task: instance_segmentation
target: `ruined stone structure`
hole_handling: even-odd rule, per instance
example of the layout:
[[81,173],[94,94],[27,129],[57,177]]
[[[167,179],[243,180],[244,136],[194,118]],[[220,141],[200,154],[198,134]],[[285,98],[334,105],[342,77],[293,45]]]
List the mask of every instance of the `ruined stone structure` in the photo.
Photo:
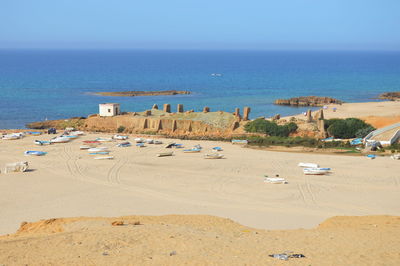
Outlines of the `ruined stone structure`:
[[178,104],[177,107],[177,112],[179,113],[183,113],[184,111],[183,104]]
[[154,104],[152,108],[153,109],[154,109],[158,110],[158,105],[156,104]]
[[244,121],[248,121],[249,120],[249,116],[251,109],[250,107],[244,107],[243,115],[243,119]]
[[204,107],[203,109],[203,113],[207,113],[210,112],[210,108],[208,107]]
[[164,112],[169,113],[171,112],[171,108],[170,104],[164,104],[163,109]]
[[308,123],[312,122],[312,113],[310,109],[308,109],[306,114],[307,120]]

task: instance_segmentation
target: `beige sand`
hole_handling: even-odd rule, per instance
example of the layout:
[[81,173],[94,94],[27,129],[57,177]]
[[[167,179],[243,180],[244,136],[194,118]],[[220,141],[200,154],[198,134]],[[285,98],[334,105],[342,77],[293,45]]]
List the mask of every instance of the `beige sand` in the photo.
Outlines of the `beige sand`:
[[[180,149],[175,150],[175,156],[162,158],[156,157],[156,153],[166,150],[163,146],[149,145],[144,148],[131,147],[127,148],[117,148],[114,143],[106,143],[116,160],[97,161],[86,151],[79,150],[82,141],[105,135],[101,134],[90,134],[70,143],[39,147],[33,144],[34,137],[27,137],[21,140],[9,141],[0,141],[0,166],[17,161],[28,160],[33,171],[25,173],[0,174],[0,234],[15,232],[21,222],[59,217],[181,214],[205,214],[230,218],[244,225],[258,228],[285,229],[312,228],[325,219],[337,215],[370,215],[383,214],[396,215],[400,214],[400,161],[395,161],[387,157],[382,157],[372,160],[362,157],[331,155],[287,153],[248,149],[228,143],[200,141],[177,141],[189,147],[199,143],[204,147],[203,153],[187,154]],[[318,163],[323,167],[332,167],[333,173],[327,176],[305,176],[297,165],[300,161]],[[215,160],[205,160],[202,155],[215,146],[221,146],[227,159]],[[264,174],[273,175],[278,173],[290,183],[286,185],[272,185],[263,182]],[[45,157],[26,157],[22,154],[26,150],[41,150],[49,152]],[[37,137],[42,140],[49,139],[48,135]]]
[[[24,225],[15,236],[0,237],[0,262],[9,265],[387,265],[400,265],[400,217],[388,216],[346,217],[335,217],[326,221],[315,229],[305,230],[270,231],[254,229],[242,226],[229,220],[210,216],[186,216],[171,215],[159,217],[136,216],[117,218],[83,218],[55,219]],[[306,258],[291,258],[287,261],[281,261],[267,255],[289,251],[304,254]],[[121,222],[122,226],[111,226],[114,221]]]
[[[352,117],[365,119],[369,123],[378,128],[386,126],[395,123],[400,122],[400,101],[384,101],[382,102],[375,102],[353,103],[345,103],[341,105],[331,104],[333,105],[328,105],[329,109],[324,110],[324,114],[325,118],[329,119],[334,118],[345,118]],[[294,117],[304,119],[304,115],[300,114]],[[333,108],[337,108],[334,113]],[[289,119],[290,117],[283,118]]]

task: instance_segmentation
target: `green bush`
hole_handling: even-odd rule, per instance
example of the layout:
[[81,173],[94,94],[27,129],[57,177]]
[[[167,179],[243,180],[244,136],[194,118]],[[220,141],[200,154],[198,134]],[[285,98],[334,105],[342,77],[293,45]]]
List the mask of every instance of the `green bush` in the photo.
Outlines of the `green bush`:
[[349,118],[345,119],[335,119],[325,120],[325,126],[329,134],[330,135],[336,138],[340,138],[345,139],[357,137],[364,137],[371,131],[376,130],[372,126],[359,119],[355,118]]
[[121,125],[121,126],[118,127],[117,132],[120,133],[124,132],[126,128],[125,127]]
[[262,118],[260,118],[246,124],[244,129],[248,132],[257,133],[262,133],[271,136],[273,136],[288,137],[290,133],[292,133],[296,131],[298,127],[297,126],[294,122],[289,123],[285,125],[278,125],[277,123],[266,120]]

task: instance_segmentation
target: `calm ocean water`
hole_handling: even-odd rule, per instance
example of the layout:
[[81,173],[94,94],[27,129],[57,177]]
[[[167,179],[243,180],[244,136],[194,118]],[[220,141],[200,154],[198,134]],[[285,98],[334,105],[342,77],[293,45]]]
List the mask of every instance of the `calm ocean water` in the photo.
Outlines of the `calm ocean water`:
[[[98,112],[98,104],[104,102],[120,102],[122,111],[141,111],[150,108],[155,102],[160,106],[164,103],[171,103],[174,111],[177,103],[181,103],[188,109],[200,110],[207,105],[213,110],[234,111],[235,107],[251,106],[251,117],[270,116],[277,114],[288,115],[302,112],[304,108],[276,106],[272,104],[275,99],[311,95],[335,97],[349,102],[370,101],[380,93],[387,91],[400,91],[400,52],[307,52],[227,51],[34,51],[0,50],[0,128],[23,128],[26,123],[46,119],[55,119],[84,116]],[[167,90],[165,89],[188,90],[192,91],[193,95],[153,97],[106,97],[90,95],[89,92],[104,91],[137,90]],[[213,77],[210,73],[222,73],[223,77]]]

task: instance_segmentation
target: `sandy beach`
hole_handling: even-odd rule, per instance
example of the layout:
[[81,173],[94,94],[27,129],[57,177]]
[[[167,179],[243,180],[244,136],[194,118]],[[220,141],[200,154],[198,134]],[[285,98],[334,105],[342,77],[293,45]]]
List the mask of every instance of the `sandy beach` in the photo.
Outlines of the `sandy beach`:
[[[115,147],[115,143],[105,143],[115,160],[96,160],[85,151],[79,149],[82,141],[109,136],[105,134],[89,134],[69,143],[38,147],[32,143],[34,139],[49,140],[49,135],[34,137],[29,136],[19,140],[0,142],[0,164],[3,168],[6,163],[28,160],[32,171],[24,173],[0,174],[1,213],[0,220],[0,235],[15,232],[21,222],[58,217],[94,216],[149,215],[178,214],[205,214],[229,218],[246,226],[268,229],[286,229],[313,228],[327,218],[338,215],[398,215],[400,211],[399,201],[400,197],[400,163],[387,157],[379,157],[372,161],[360,156],[348,156],[273,152],[249,149],[223,142],[199,141],[176,141],[188,147],[198,144],[203,145],[203,153],[187,154],[179,149],[174,150],[176,156],[168,157],[155,157],[158,152],[168,150],[162,145],[149,145],[143,148],[134,147],[123,148]],[[332,174],[325,176],[305,176],[297,165],[300,162],[313,162],[332,169]],[[215,146],[223,147],[226,159],[216,160],[205,160],[202,155]],[[265,173],[270,176],[278,174],[290,183],[285,185],[271,185],[263,182]],[[27,157],[23,154],[25,150],[40,150],[48,152],[46,156],[34,157]],[[166,143],[172,140],[162,140]]]
[[[395,123],[400,122],[400,101],[380,101],[376,102],[348,103],[339,104],[335,104],[327,105],[328,109],[324,110],[324,116],[326,119],[337,118],[347,118],[351,117],[358,118],[362,119],[371,124],[377,128],[383,127]],[[303,119],[305,115],[299,114],[293,117]],[[284,117],[284,119],[289,119],[294,116],[287,116],[289,117]],[[336,111],[333,109],[336,108]]]

